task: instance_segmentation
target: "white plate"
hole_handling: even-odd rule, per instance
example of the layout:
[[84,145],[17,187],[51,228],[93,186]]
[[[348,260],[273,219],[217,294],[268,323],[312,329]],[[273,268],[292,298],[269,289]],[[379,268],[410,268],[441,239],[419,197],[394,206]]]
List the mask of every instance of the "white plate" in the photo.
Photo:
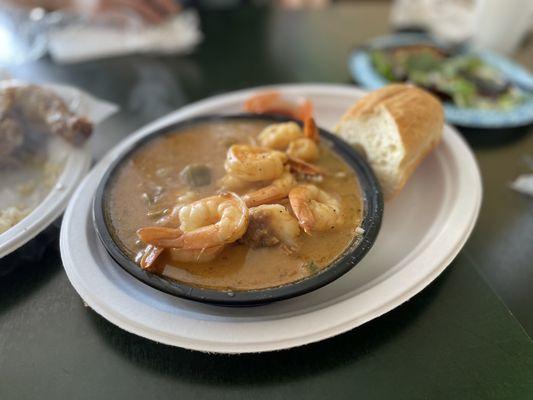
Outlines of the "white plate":
[[[14,251],[31,240],[58,218],[65,209],[69,199],[89,169],[92,158],[88,145],[81,147],[74,147],[57,137],[52,137],[49,141],[46,150],[47,159],[60,167],[61,171],[53,187],[46,193],[44,186],[38,184],[35,191],[30,195],[19,195],[16,190],[10,188],[15,185],[26,182],[30,179],[38,180],[42,179],[42,174],[34,169],[23,169],[2,174],[0,178],[0,209],[16,204],[21,204],[34,209],[26,217],[0,235],[0,259]],[[70,109],[80,115],[86,116],[95,126],[118,110],[116,105],[94,97],[73,87],[56,84],[42,84],[41,86],[53,91],[63,99]],[[1,80],[0,87],[25,83],[16,80]]]
[[[158,120],[137,132],[113,149],[86,178],[74,195],[63,219],[60,241],[62,259],[69,279],[86,303],[102,316],[125,330],[162,343],[206,352],[239,353],[278,350],[318,341],[344,332],[362,324],[398,306],[420,291],[439,275],[454,258],[466,241],[476,221],[481,201],[481,179],[474,157],[461,137],[450,126],[445,128],[443,143],[418,169],[401,194],[393,201],[386,204],[382,229],[374,247],[358,266],[336,281],[320,289],[297,298],[252,308],[229,308],[206,305],[176,298],[156,290],[138,281],[123,270],[111,259],[97,239],[92,223],[91,211],[92,199],[98,183],[105,170],[114,159],[132,143],[153,129],[197,115],[213,113],[233,113],[241,111],[241,103],[255,90],[251,89],[214,97],[191,105]],[[330,129],[347,107],[363,95],[362,91],[349,86],[326,85],[285,85],[273,87],[292,94],[299,94],[313,99],[318,124]]]
[[[32,196],[33,198],[30,202],[37,205],[29,214],[16,224],[0,235],[0,259],[14,251],[32,239],[58,218],[65,209],[69,199],[78,185],[89,169],[91,160],[91,155],[87,146],[80,148],[74,148],[60,139],[53,139],[49,141],[48,155],[47,159],[57,164],[61,170],[56,182],[49,192],[41,197],[38,193],[45,189],[38,186]],[[0,207],[6,207],[14,203],[17,199],[16,191],[10,190],[6,187],[15,182],[23,183],[28,177],[38,181],[43,178],[35,171],[13,171],[1,179],[3,189],[0,201]],[[20,198],[19,201],[23,202],[28,199]]]

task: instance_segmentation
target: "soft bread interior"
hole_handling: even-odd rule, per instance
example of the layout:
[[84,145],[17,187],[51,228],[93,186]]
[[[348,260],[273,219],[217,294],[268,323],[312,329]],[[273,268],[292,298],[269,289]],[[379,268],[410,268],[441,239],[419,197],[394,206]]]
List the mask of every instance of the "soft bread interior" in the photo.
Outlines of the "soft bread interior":
[[346,119],[339,124],[337,128],[337,134],[353,146],[359,152],[363,155],[372,167],[380,182],[385,198],[390,197],[401,184],[400,165],[405,155],[405,151],[398,128],[394,119],[385,107],[377,107],[373,112],[362,115],[357,118]]

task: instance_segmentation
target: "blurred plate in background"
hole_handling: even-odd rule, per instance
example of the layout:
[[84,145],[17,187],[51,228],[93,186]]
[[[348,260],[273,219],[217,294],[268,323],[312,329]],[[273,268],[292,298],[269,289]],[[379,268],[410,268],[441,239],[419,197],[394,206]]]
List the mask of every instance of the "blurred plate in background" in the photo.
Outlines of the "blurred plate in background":
[[[450,103],[443,103],[447,122],[460,126],[475,128],[485,128],[489,129],[500,128],[507,128],[523,126],[533,123],[533,75],[520,65],[507,58],[491,52],[484,51],[474,53],[489,65],[493,66],[505,75],[508,80],[512,82],[527,94],[525,101],[519,105],[508,110],[479,109],[459,107]],[[356,49],[349,57],[348,66],[353,79],[359,83],[364,89],[374,90],[391,83],[374,68],[370,55],[371,49],[388,48],[416,44],[428,44],[443,47],[441,43],[437,42],[422,34],[409,34],[405,33],[379,37],[369,42],[366,46]]]
[[[6,231],[0,234],[0,259],[17,249],[39,234],[59,217],[66,207],[70,197],[89,169],[92,158],[88,147],[75,148],[61,139],[54,138],[49,140],[48,161],[52,162],[59,169],[57,179],[51,187],[47,187],[44,178],[43,171],[32,168],[23,168],[4,174],[0,176],[0,209],[7,207],[11,204],[18,204],[32,200],[32,211],[17,223]],[[17,190],[17,186],[33,180],[36,187],[32,190],[33,200],[27,193]]]

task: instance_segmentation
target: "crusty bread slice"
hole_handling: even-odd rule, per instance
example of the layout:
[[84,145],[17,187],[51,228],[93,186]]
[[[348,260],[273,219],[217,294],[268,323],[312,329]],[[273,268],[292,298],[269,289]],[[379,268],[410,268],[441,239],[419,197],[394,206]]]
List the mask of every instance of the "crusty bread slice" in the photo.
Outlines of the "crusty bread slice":
[[443,109],[441,103],[433,96],[427,92],[414,86],[405,84],[392,84],[370,93],[361,99],[344,114],[335,130],[336,134],[345,140],[365,156],[379,179],[385,199],[390,199],[401,190],[409,177],[419,164],[435,147],[441,139],[444,121]]

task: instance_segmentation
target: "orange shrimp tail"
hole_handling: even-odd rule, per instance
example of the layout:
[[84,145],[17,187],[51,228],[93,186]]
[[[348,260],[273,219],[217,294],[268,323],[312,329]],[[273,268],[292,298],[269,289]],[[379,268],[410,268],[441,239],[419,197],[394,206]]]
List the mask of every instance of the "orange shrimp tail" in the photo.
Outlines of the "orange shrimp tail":
[[244,194],[243,199],[248,207],[253,207],[278,201],[286,197],[286,194],[282,194],[278,192],[274,192],[271,187],[266,187],[245,195]]
[[289,194],[289,201],[292,209],[300,225],[306,234],[311,235],[312,228],[315,222],[315,217],[312,211],[309,206],[306,202],[302,197],[302,190],[296,186]]
[[145,250],[139,263],[142,268],[149,271],[153,272],[157,272],[154,264],[156,260],[160,255],[163,252],[164,248],[151,245],[148,245]]
[[260,114],[272,114],[281,115],[304,121],[308,118],[312,118],[313,114],[313,105],[311,101],[307,99],[300,105],[294,102],[283,99],[281,93],[278,91],[263,91],[253,95],[244,102],[244,110],[251,113]]
[[291,201],[291,206],[293,209],[294,213],[297,218],[300,225],[306,234],[311,235],[312,227],[314,223],[314,216],[310,209],[305,205],[300,204],[295,207],[293,205],[294,201]]
[[316,124],[314,119],[311,117],[307,117],[304,121],[304,136],[316,142],[320,141],[319,140],[319,132]]
[[144,242],[151,245],[161,247],[179,247],[180,239],[183,233],[180,229],[164,227],[157,227],[146,227],[138,229],[136,233],[139,238]]
[[221,245],[219,236],[218,235],[218,230],[212,228],[212,226],[205,226],[196,230],[184,233],[181,237],[176,240],[176,246],[184,249],[193,250],[199,250],[217,246]]
[[288,157],[288,164],[292,172],[298,173],[306,175],[315,176],[325,175],[324,171],[318,167],[312,164],[306,162],[300,159],[293,157]]
[[307,98],[300,108],[297,118],[303,121],[305,121],[308,119],[313,118],[313,113],[314,111],[312,102],[308,99]]
[[265,92],[260,92],[252,96],[244,102],[244,109],[248,112],[260,114],[268,112],[272,107],[275,104],[280,101],[281,95],[278,91],[263,91]]

